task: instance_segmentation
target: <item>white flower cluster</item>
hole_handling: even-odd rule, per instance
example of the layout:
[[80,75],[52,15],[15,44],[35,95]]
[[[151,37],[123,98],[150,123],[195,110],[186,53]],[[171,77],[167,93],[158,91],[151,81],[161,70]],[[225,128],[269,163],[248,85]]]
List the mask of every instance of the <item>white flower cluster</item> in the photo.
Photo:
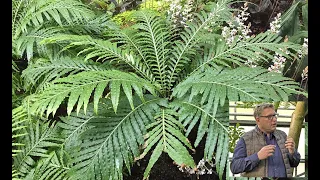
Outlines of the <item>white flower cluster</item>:
[[278,13],[274,20],[274,22],[273,20],[270,24],[270,31],[273,33],[279,33],[280,31],[280,26],[281,28],[280,22],[281,24],[281,17],[280,19],[281,13]]
[[298,57],[301,58],[306,55],[308,54],[308,38],[304,38],[304,42],[301,49],[299,50],[298,51]]
[[242,10],[237,14],[239,15],[234,16],[234,22],[230,21],[231,22],[227,22],[229,26],[227,26],[223,27],[222,34],[222,36],[226,39],[226,43],[230,46],[234,41],[237,34],[238,36],[237,42],[245,38],[247,38],[251,37],[247,34],[251,33],[250,26],[251,28],[251,24],[249,21],[248,25],[245,25],[245,23],[250,15],[250,13],[246,12],[248,9],[248,3],[246,2],[243,7],[241,7]]
[[167,0],[165,1],[170,2],[170,8],[168,11],[168,13],[173,22],[174,27],[177,27],[182,26],[187,27],[186,22],[190,22],[193,21],[192,16],[194,15],[192,14],[194,1],[192,0],[187,0],[185,4],[182,3],[181,0],[177,0],[169,1],[171,0]]
[[[213,172],[212,167],[214,167],[214,164],[212,162],[208,162],[203,159],[201,159],[198,164],[197,167],[197,169],[195,170],[189,167],[182,167],[178,165],[177,167],[178,167],[181,172],[185,172],[189,174],[198,174],[196,175],[212,174]],[[206,163],[208,163],[208,165],[206,166]],[[210,167],[206,167],[208,166]]]
[[[281,55],[282,54],[275,53],[275,54],[274,58],[272,62],[273,62],[273,66],[272,64],[268,69],[271,73],[271,71],[274,72],[282,73],[282,71],[284,67],[284,63],[286,62],[286,58]],[[289,54],[288,50],[287,52],[286,50],[286,54]],[[281,49],[280,49],[280,50],[284,51]]]

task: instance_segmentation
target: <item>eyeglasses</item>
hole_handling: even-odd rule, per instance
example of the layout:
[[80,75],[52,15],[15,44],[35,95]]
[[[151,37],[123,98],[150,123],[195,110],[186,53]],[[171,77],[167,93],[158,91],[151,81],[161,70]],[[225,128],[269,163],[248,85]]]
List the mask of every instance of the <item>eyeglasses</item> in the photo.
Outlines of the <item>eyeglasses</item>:
[[279,114],[276,113],[276,114],[265,116],[258,116],[261,117],[265,117],[269,120],[272,120],[274,117],[277,118]]

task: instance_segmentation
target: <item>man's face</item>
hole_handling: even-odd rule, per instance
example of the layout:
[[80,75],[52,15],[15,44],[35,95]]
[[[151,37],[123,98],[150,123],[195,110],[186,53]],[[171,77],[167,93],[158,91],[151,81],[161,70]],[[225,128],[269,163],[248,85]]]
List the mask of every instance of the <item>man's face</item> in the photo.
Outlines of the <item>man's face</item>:
[[273,115],[277,114],[276,113],[273,108],[265,108],[262,112],[260,116],[256,118],[256,121],[260,129],[261,130],[266,133],[270,133],[274,131],[276,129],[277,121],[277,117]]

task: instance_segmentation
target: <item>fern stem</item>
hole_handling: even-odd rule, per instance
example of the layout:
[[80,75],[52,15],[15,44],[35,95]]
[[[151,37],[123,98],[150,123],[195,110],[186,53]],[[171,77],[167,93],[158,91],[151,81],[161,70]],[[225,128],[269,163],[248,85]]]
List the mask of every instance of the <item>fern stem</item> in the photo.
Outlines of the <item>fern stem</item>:
[[164,109],[162,109],[162,130],[163,138],[164,152],[166,149],[166,143],[165,128],[165,122],[164,113]]

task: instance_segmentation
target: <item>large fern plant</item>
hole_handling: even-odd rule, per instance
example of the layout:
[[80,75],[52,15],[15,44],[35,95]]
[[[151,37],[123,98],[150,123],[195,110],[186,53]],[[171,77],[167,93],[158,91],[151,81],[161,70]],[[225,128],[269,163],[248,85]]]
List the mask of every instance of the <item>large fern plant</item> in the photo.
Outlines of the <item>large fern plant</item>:
[[[14,172],[18,171],[20,178],[34,179],[122,179],[125,168],[129,173],[134,162],[151,152],[149,163],[144,174],[144,178],[148,177],[152,168],[162,153],[167,153],[176,164],[196,169],[196,164],[190,153],[201,141],[205,141],[204,159],[215,163],[216,169],[221,180],[225,172],[228,154],[228,107],[229,101],[287,101],[290,94],[305,94],[296,82],[277,73],[272,73],[261,67],[251,68],[245,66],[244,62],[248,59],[256,58],[267,61],[273,58],[272,54],[277,53],[292,59],[301,45],[288,42],[283,42],[283,38],[267,32],[229,46],[225,42],[219,31],[210,33],[203,28],[208,24],[214,22],[221,24],[231,18],[233,10],[228,7],[232,0],[221,0],[211,6],[211,11],[202,11],[197,14],[197,18],[182,31],[176,31],[168,20],[150,11],[139,11],[135,14],[136,24],[126,29],[109,28],[103,36],[94,36],[58,32],[35,43],[48,48],[58,45],[64,48],[53,59],[37,58],[23,71],[22,76],[26,87],[36,87],[34,93],[24,99],[22,106],[30,116],[49,120],[56,116],[57,111],[65,109],[66,116],[61,116],[58,123],[28,120],[30,124],[24,128],[28,134],[16,140],[26,145],[17,148],[18,155],[14,159]],[[187,137],[194,128],[198,128],[195,142],[191,144]],[[286,48],[289,53],[283,53],[280,49]]]

